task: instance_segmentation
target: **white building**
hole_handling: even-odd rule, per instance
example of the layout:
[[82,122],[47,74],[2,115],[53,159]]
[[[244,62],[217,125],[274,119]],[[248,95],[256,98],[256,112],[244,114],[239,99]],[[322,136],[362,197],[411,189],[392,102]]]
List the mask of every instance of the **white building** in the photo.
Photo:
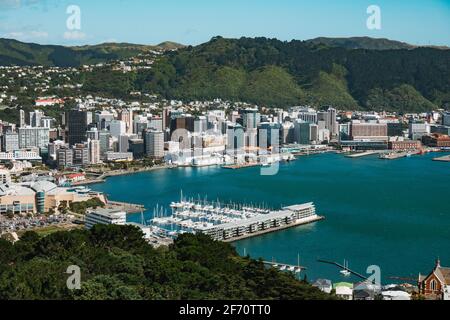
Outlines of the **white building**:
[[94,210],[87,210],[85,221],[85,225],[86,229],[91,229],[94,225],[99,224],[103,224],[107,225],[111,224],[120,225],[126,225],[126,211],[99,208]]

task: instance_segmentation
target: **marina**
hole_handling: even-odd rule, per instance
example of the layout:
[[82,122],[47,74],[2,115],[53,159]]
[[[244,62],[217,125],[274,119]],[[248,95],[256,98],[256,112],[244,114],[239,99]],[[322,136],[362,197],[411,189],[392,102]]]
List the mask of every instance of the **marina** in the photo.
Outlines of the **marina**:
[[325,218],[316,214],[314,203],[308,203],[288,206],[284,207],[279,210],[272,210],[261,205],[257,206],[253,205],[242,205],[234,203],[225,204],[218,201],[214,202],[199,199],[195,201],[192,199],[185,199],[181,193],[180,202],[171,202],[170,206],[172,211],[171,216],[167,216],[163,209],[157,207],[150,224],[159,227],[167,236],[174,237],[185,232],[194,233],[202,233],[211,236],[214,240],[229,242],[240,240],[269,233],[300,225],[311,223]]

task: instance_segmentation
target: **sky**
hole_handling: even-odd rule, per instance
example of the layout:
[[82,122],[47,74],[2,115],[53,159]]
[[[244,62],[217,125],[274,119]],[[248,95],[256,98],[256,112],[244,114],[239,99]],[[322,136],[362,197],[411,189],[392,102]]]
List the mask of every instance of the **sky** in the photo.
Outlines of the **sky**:
[[[321,36],[332,37],[366,36],[403,41],[417,45],[443,45],[450,46],[450,0],[262,0],[83,0],[0,0],[0,37],[44,44],[77,45],[92,44],[107,42],[123,42],[145,44],[157,44],[164,41],[173,41],[188,45],[195,45],[205,42],[218,35],[229,38],[264,36],[289,41],[293,39],[304,40]],[[373,11],[367,13],[368,7],[376,5],[380,11],[379,19],[373,20]],[[379,22],[379,28],[368,28],[367,19]]]

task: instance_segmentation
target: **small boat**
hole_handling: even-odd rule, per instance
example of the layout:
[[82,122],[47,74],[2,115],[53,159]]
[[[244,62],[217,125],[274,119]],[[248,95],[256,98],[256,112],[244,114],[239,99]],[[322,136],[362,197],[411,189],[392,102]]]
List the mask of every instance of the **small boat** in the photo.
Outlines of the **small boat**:
[[286,270],[287,267],[284,265],[280,267],[281,272],[282,271]]
[[346,277],[351,275],[351,273],[348,269],[348,261],[344,260],[344,269],[343,269],[339,272],[344,276]]

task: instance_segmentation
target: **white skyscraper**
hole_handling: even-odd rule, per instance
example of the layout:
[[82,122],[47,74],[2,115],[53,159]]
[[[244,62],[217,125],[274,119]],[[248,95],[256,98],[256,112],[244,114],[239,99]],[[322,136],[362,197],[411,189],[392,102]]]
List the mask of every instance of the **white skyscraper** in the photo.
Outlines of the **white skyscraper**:
[[89,163],[92,164],[98,164],[100,161],[100,141],[98,140],[89,140]]
[[118,120],[112,120],[110,123],[110,132],[112,137],[118,138],[126,133],[126,124],[124,121]]

